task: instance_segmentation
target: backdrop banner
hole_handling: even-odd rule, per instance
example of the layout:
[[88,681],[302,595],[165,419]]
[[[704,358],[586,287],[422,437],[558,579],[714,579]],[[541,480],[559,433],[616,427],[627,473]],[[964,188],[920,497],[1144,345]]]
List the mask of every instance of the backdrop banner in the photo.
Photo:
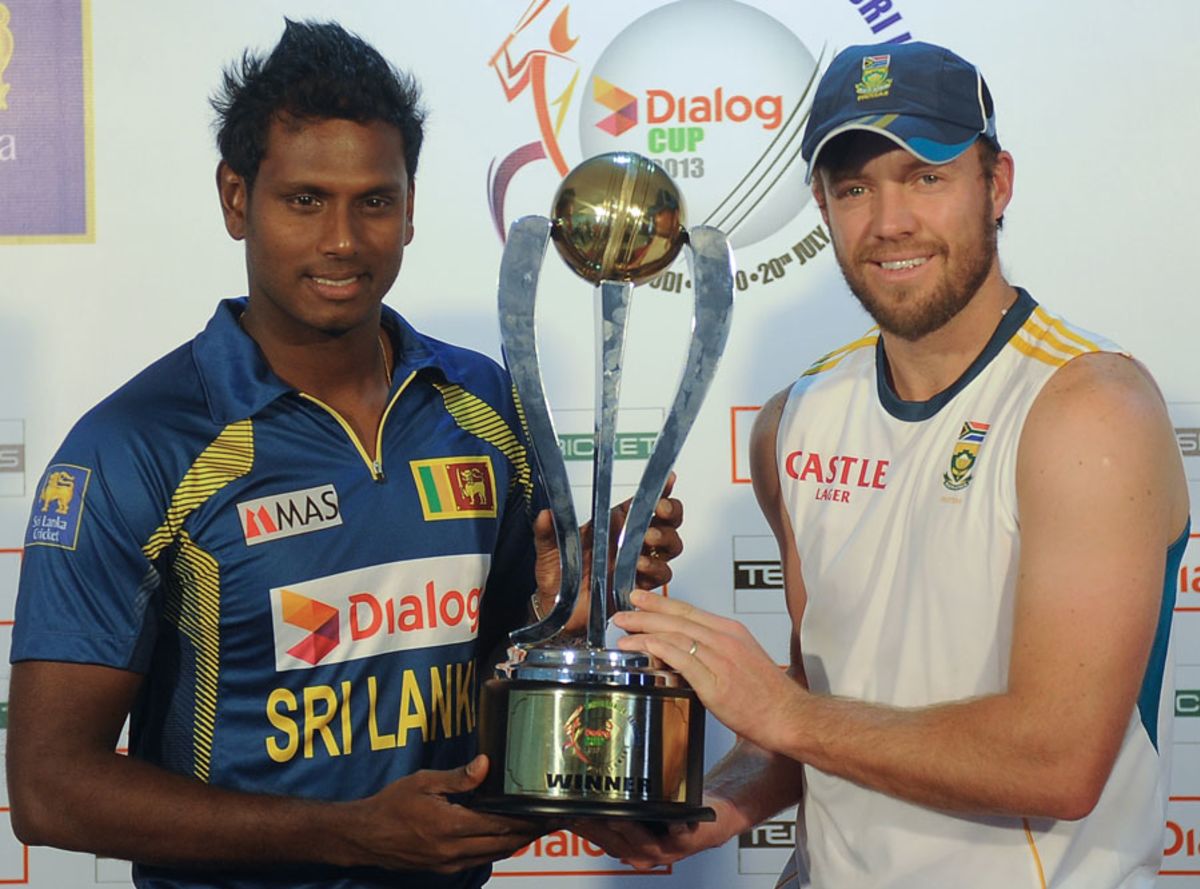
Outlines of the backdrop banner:
[[[503,237],[513,219],[546,214],[562,176],[587,156],[631,150],[657,160],[681,187],[691,224],[715,225],[729,234],[737,262],[734,320],[723,363],[679,461],[677,493],[687,504],[686,546],[669,593],[745,622],[780,663],[788,658],[788,627],[778,555],[749,483],[748,434],[760,405],[824,353],[861,335],[872,324],[843,283],[823,220],[805,183],[799,143],[816,80],[835,53],[847,44],[925,40],[946,44],[981,67],[995,97],[1000,141],[1016,158],[1016,188],[999,241],[1006,278],[1079,325],[1115,339],[1151,368],[1170,407],[1195,503],[1200,500],[1200,383],[1193,337],[1200,325],[1191,261],[1200,188],[1192,156],[1200,131],[1194,87],[1200,80],[1200,5],[1192,0],[1074,4],[1021,0],[668,0],[383,3],[376,0],[218,0],[180,4],[141,0],[1,0],[0,5],[0,742],[7,731],[8,657],[22,541],[41,472],[76,418],[136,372],[203,328],[218,298],[245,293],[244,248],[225,234],[214,185],[217,157],[209,98],[244,47],[270,48],[289,19],[337,19],[420,79],[430,114],[415,195],[415,236],[388,302],[422,330],[499,358],[495,295]],[[494,886],[516,889],[562,885],[632,889],[644,885],[712,889],[769,889],[795,843],[794,813],[784,812],[727,845],[652,873],[637,873],[568,831],[550,834],[495,867]],[[688,341],[692,296],[687,264],[682,261],[634,291],[614,471],[615,497],[632,493],[672,398]],[[1178,579],[1174,768],[1159,887],[1200,889],[1200,536],[1194,534]],[[541,360],[570,478],[581,504],[590,484],[592,379],[592,308],[587,292],[552,252],[541,275]],[[8,792],[0,780],[0,884],[62,889],[129,884],[129,863],[19,844],[9,829]],[[710,765],[730,747],[731,734],[709,718],[706,752]]]

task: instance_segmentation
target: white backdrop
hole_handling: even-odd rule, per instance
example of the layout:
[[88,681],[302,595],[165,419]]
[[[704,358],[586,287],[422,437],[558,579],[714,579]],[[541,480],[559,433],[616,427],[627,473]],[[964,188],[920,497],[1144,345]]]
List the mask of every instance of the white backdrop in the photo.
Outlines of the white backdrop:
[[[749,6],[726,0],[563,2],[441,0],[437,3],[312,0],[215,0],[183,4],[128,0],[6,0],[10,25],[0,16],[0,100],[38,36],[23,28],[32,10],[57,4],[83,11],[81,65],[91,102],[82,118],[91,147],[89,231],[63,238],[11,227],[23,215],[16,189],[41,174],[31,166],[41,149],[17,114],[24,99],[17,83],[0,113],[0,696],[7,699],[7,652],[24,524],[40,471],[76,417],[146,364],[202,328],[217,298],[245,292],[241,248],[224,235],[212,180],[216,157],[207,102],[223,66],[247,46],[269,48],[288,17],[336,18],[421,78],[431,113],[416,194],[416,235],[389,303],[430,333],[498,355],[494,305],[500,242],[487,198],[499,190],[491,171],[524,145],[545,156],[520,168],[507,185],[503,220],[546,211],[559,177],[555,152],[568,167],[601,149],[632,148],[660,159],[676,174],[695,223],[715,212],[732,231],[743,281],[724,365],[677,469],[687,509],[687,547],[670,592],[745,620],[781,662],[787,658],[782,596],[769,564],[775,557],[746,479],[744,444],[754,409],[823,352],[856,336],[869,325],[840,280],[818,213],[797,182],[799,163],[786,119],[813,68],[843,45],[910,36],[948,44],[983,68],[997,101],[1000,139],[1017,157],[1016,193],[1000,243],[1007,277],[1076,322],[1117,339],[1151,367],[1171,405],[1195,500],[1200,499],[1200,387],[1195,366],[1194,209],[1200,194],[1192,158],[1199,134],[1200,6],[1193,1],[1058,3],[1024,0],[765,0]],[[654,877],[636,875],[569,835],[551,836],[497,868],[496,885],[539,887],[569,878],[582,886],[635,887],[644,879],[681,887],[769,887],[791,841],[791,825],[784,819]],[[1180,578],[1175,770],[1161,887],[1200,887],[1200,690],[1200,548],[1195,535]],[[623,429],[634,438],[655,433],[671,394],[682,355],[691,295],[663,286],[638,288],[627,362]],[[552,403],[563,410],[563,432],[585,432],[591,400],[589,287],[570,278],[552,256],[543,277],[542,337]],[[0,882],[52,889],[128,883],[127,864],[23,846],[7,830],[7,796],[0,787]],[[636,101],[637,124],[616,135],[596,125]],[[729,747],[728,732],[709,724],[709,760]],[[703,120],[704,103],[719,92],[723,120]],[[621,464],[622,482],[635,483],[638,463]],[[656,120],[677,110],[685,97],[691,118]],[[72,200],[39,182],[48,200]],[[5,27],[15,48],[5,59]],[[582,484],[586,463],[571,463]]]

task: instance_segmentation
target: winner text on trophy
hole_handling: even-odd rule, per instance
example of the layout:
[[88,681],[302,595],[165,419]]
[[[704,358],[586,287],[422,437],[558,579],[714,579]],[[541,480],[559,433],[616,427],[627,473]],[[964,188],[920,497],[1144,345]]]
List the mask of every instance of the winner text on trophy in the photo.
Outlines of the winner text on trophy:
[[[484,685],[479,719],[480,747],[492,765],[473,802],[477,807],[510,814],[634,818],[647,821],[712,820],[713,811],[702,806],[704,708],[680,675],[646,655],[604,647],[610,609],[628,610],[641,544],[661,492],[706,394],[728,335],[733,296],[733,257],[724,235],[710,227],[684,228],[684,206],[677,187],[660,167],[640,155],[620,151],[586,160],[565,177],[554,200],[552,218],[524,217],[512,225],[503,255],[499,286],[500,327],[506,359],[524,410],[531,442],[553,515],[563,573],[555,606],[542,620],[512,632],[508,659]],[[538,276],[550,240],[573,270],[596,286],[596,378],[590,595],[586,637],[563,639],[561,631],[578,603],[583,553],[570,487],[539,369],[534,316]],[[687,246],[695,300],[692,333],[678,389],[629,507],[608,586],[608,565],[614,446],[626,325],[633,287],[665,271]]]

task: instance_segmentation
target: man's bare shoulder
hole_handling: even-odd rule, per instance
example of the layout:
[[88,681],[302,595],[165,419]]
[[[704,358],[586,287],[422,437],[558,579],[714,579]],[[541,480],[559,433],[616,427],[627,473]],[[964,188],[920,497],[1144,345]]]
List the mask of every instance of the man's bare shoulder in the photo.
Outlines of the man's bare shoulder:
[[1054,490],[1056,479],[1114,486],[1140,478],[1149,486],[1154,496],[1162,499],[1175,532],[1182,526],[1188,511],[1187,485],[1173,429],[1162,394],[1147,369],[1134,359],[1122,353],[1100,352],[1079,356],[1056,371],[1036,398],[1022,434],[1018,470],[1019,480],[1044,490]]

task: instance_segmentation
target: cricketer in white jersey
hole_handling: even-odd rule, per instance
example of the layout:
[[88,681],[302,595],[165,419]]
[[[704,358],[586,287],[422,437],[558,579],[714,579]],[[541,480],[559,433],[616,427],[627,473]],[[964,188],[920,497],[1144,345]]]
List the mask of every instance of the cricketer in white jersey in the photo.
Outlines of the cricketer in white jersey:
[[815,92],[801,151],[843,276],[879,331],[825,356],[760,410],[749,447],[755,494],[778,543],[792,629],[790,663],[785,672],[741,624],[674,599],[639,594],[613,622],[630,633],[620,647],[653,653],[681,672],[712,714],[738,735],[737,745],[704,779],[715,821],[656,835],[629,824],[584,826],[608,851],[638,866],[660,865],[723,843],[790,805],[800,803],[797,853],[780,886],[831,889],[1151,889],[1162,853],[1170,745],[1173,583],[1189,530],[1187,482],[1165,402],[1146,369],[1108,343],[1048,313],[1003,278],[996,235],[1013,194],[1015,163],[997,140],[993,100],[977,68],[941,46],[909,44],[848,47],[832,59]]
[[[876,331],[820,359],[791,388],[778,427],[776,453],[783,498],[795,537],[807,598],[798,633],[810,691],[896,707],[917,708],[1004,691],[1008,681],[1022,527],[1015,479],[1021,433],[1029,410],[1051,374],[1075,357],[1115,346],[1046,312],[1023,290],[985,348],[959,380],[929,401],[901,402],[883,377],[879,337]],[[969,885],[974,889],[1054,886],[1083,888],[1153,886],[1161,857],[1170,765],[1172,700],[1170,632],[1176,572],[1187,534],[1174,543],[1164,566],[1160,617],[1143,683],[1108,780],[1092,812],[1079,820],[952,814],[899,799],[809,768],[797,851],[801,872],[810,870],[818,887],[878,886],[878,874],[888,874],[887,886],[926,887]]]

